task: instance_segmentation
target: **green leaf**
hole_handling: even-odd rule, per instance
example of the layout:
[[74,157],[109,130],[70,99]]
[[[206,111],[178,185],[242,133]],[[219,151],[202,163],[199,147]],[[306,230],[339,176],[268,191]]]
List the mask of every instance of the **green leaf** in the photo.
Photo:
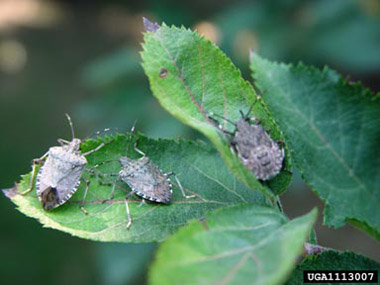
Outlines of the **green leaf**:
[[[115,192],[115,198],[104,205],[101,201],[110,197],[110,186],[99,184],[96,178],[89,177],[88,173],[84,172],[84,177],[90,179],[91,183],[86,200],[85,208],[90,214],[86,215],[79,209],[79,204],[82,199],[85,185],[81,185],[79,189],[67,203],[51,211],[44,211],[34,191],[24,196],[18,194],[11,190],[6,194],[17,205],[19,210],[28,216],[38,219],[44,226],[60,230],[82,238],[101,241],[140,242],[161,241],[190,219],[202,218],[206,212],[224,206],[242,203],[266,204],[266,199],[261,193],[254,192],[236,180],[226,167],[215,149],[205,143],[181,140],[176,142],[172,140],[152,140],[140,135],[138,139],[138,146],[155,163],[165,172],[174,171],[188,194],[195,194],[197,198],[184,199],[177,185],[174,183],[172,201],[170,205],[151,203],[139,206],[141,199],[134,195],[129,198],[130,209],[133,222],[129,230],[126,229],[127,220],[124,199],[126,192],[130,191],[127,185],[121,182]],[[126,154],[127,145],[129,146],[128,156],[136,158],[140,156],[133,151],[133,137],[121,135],[117,135],[113,141],[97,152],[87,157],[90,167],[107,160],[116,160],[98,167],[101,173],[118,173],[120,169],[118,159]],[[86,140],[81,147],[83,152],[93,149],[102,141],[110,138],[100,138],[96,140]],[[30,174],[23,176],[22,181],[16,186],[19,192],[26,190],[29,184]]]
[[[380,270],[380,264],[368,258],[358,254],[351,252],[340,252],[329,250],[316,255],[309,256],[299,265],[293,273],[287,284],[292,285],[303,284],[303,271],[306,270]],[[341,284],[339,283],[322,283],[325,284]]]
[[[154,95],[165,109],[184,123],[198,130],[211,140],[221,154],[228,166],[240,180],[253,189],[260,191],[269,197],[273,196],[273,192],[258,182],[254,176],[231,151],[225,136],[208,117],[211,112],[224,117],[234,122],[241,119],[240,110],[246,113],[254,102],[252,113],[255,117],[260,118],[266,129],[270,130],[272,138],[276,140],[282,140],[282,135],[271,117],[261,99],[257,97],[251,85],[241,77],[240,72],[225,55],[213,44],[196,33],[184,28],[169,27],[164,24],[155,32],[145,32],[142,56],[143,62],[143,67],[149,79],[150,85]],[[288,171],[283,171],[268,184],[276,194],[283,192],[290,183],[291,175]],[[235,127],[222,119],[216,117],[226,130],[233,131]],[[291,169],[289,154],[286,149],[285,169]]]
[[304,179],[326,204],[324,212],[324,223],[329,226],[340,227],[349,221],[380,240],[380,146],[380,95],[373,94],[359,84],[352,84],[341,78],[336,72],[326,68],[320,70],[300,64],[296,66],[272,63],[252,53],[251,60],[251,66],[257,87],[261,90],[263,97],[283,132],[297,167],[302,174]]
[[156,260],[151,269],[149,279],[151,284],[279,284],[287,279],[288,275],[295,265],[297,258],[303,251],[303,246],[309,235],[317,216],[317,210],[289,222],[279,211],[272,208],[248,205],[240,205],[219,210],[209,214],[205,221],[193,221],[181,229],[161,245],[157,251]]

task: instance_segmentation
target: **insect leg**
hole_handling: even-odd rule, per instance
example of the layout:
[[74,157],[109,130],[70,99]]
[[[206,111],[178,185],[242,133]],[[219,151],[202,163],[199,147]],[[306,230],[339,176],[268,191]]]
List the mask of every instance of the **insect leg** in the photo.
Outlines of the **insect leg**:
[[82,178],[86,184],[84,195],[81,202],[80,207],[80,209],[84,212],[87,216],[88,212],[84,207],[84,203],[86,198],[90,183],[90,181],[86,179]]
[[107,201],[111,201],[114,197],[115,188],[117,187],[123,189],[121,190],[125,191],[125,189],[117,185],[117,182],[121,180],[119,178],[113,182],[107,182],[99,181],[99,184],[102,185],[106,185],[111,186],[111,191],[110,196],[109,198],[102,201],[102,203],[106,203]]
[[231,132],[226,130],[225,129],[219,122],[218,120],[212,117],[212,116],[216,116],[221,118],[226,121],[234,125],[236,129],[236,124],[231,121],[227,119],[222,117],[222,116],[212,113],[211,112],[209,116],[208,114],[208,118],[214,122],[217,126],[216,127],[225,134],[227,134],[233,137],[234,135],[235,137],[235,132]]
[[258,100],[259,96],[256,96],[254,101],[251,105],[246,115],[243,114],[242,111],[240,111],[242,115],[242,118],[248,118],[252,110],[254,105],[255,105]]
[[101,166],[108,163],[112,162],[116,162],[119,160],[105,160],[107,161],[103,161],[89,168],[85,169],[85,171],[89,172],[91,176],[94,176],[95,174],[95,170]]
[[115,181],[112,186],[111,189],[110,197],[108,199],[104,200],[103,199],[103,203],[106,203],[104,202],[109,201],[113,199],[114,197],[114,193],[117,181]]
[[236,143],[232,141],[231,143],[230,141],[229,147],[230,145],[230,150],[233,154],[237,154],[239,153],[238,148]]
[[147,204],[145,200],[146,199],[142,199],[139,205],[137,206],[140,207]]
[[115,173],[105,173],[107,174],[102,173],[98,173],[97,175],[96,173],[96,176],[101,177],[119,177],[119,174]]
[[118,177],[115,181],[111,182],[107,182],[99,181],[99,179],[97,179],[99,184],[102,185],[106,185],[111,186],[111,193],[109,198],[102,201],[102,203],[106,203],[108,201],[112,200],[114,197],[114,192],[116,185],[116,183],[120,180],[119,178],[119,174],[109,173],[110,174],[95,173],[94,169],[92,169],[90,170],[90,174],[91,176],[102,177]]
[[184,198],[188,199],[189,198],[193,198],[197,196],[195,195],[186,195],[186,194],[181,183],[180,182],[177,176],[174,172],[173,172],[166,173],[166,176],[174,176],[174,177],[176,181],[176,183],[177,183]]
[[286,172],[287,172],[287,173],[292,175],[293,173],[294,172],[288,169],[284,168],[284,169],[281,170]]
[[64,145],[68,145],[70,142],[64,139],[59,138],[58,140],[57,140],[59,144],[63,146]]
[[211,112],[212,113],[210,113],[207,115],[208,119],[212,121],[213,122],[215,122],[213,123],[219,127],[217,128],[221,127],[221,126],[218,120],[213,117],[211,117],[215,114]]
[[[116,183],[119,179],[115,180],[117,181],[111,182],[104,182],[99,180],[99,177],[117,177],[119,178],[119,174],[115,173],[106,173],[108,174],[100,173],[95,173],[95,171],[94,169],[90,169],[89,172],[91,177],[93,177],[95,176],[97,180],[100,185],[107,185],[111,186]],[[102,201],[104,202],[111,199],[109,199]]]
[[134,150],[138,153],[143,156],[145,156],[145,153],[138,149],[137,146],[137,141],[135,141],[134,146]]
[[210,114],[209,112],[208,118],[214,121],[220,123],[214,118],[213,117],[213,116],[218,117],[222,119],[227,122],[228,122],[234,126],[236,126],[236,124],[230,120],[218,114],[216,114],[212,112]]
[[278,145],[279,144],[282,149],[284,148],[285,144],[283,140],[278,140],[276,141]]
[[86,156],[96,152],[106,145],[112,142],[113,141],[109,141],[107,142],[103,142],[100,144],[94,149],[82,154],[84,156]]
[[24,195],[32,191],[36,174],[36,166],[37,164],[41,164],[44,159],[48,156],[48,152],[47,151],[44,155],[37,159],[33,159],[32,174],[30,181],[29,188],[19,194]]
[[132,219],[130,213],[129,205],[128,204],[128,200],[127,200],[129,196],[133,194],[133,192],[129,192],[131,193],[128,193],[124,200],[125,204],[127,219],[128,220],[126,228],[127,228],[127,230],[129,229],[132,223]]

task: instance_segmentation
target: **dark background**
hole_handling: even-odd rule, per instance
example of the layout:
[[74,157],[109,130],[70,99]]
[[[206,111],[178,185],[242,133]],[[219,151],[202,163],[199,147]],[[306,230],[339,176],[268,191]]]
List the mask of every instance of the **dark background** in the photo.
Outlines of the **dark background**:
[[[203,138],[167,114],[152,96],[147,80],[140,65],[139,52],[142,40],[142,16],[161,22],[189,27],[197,30],[217,43],[242,71],[244,77],[250,80],[248,65],[249,47],[268,59],[289,62],[301,61],[322,67],[325,63],[353,81],[359,80],[374,91],[380,91],[380,0],[345,1],[337,0],[311,1],[284,0],[258,1],[202,0],[182,1],[81,1],[0,0],[0,174],[0,188],[10,188],[20,175],[31,171],[31,160],[42,155],[59,137],[70,138],[70,131],[64,113],[71,114],[78,137],[83,138],[106,127],[115,127],[126,132],[137,118],[139,131],[153,137],[174,137]],[[154,244],[103,244],[79,239],[58,231],[43,228],[38,222],[19,213],[11,202],[1,195],[0,200],[1,231],[0,256],[0,283],[5,284],[21,283],[38,284],[134,284],[146,281],[147,266],[153,259]],[[325,228],[319,222],[317,234],[321,245],[343,250],[350,249],[380,261],[380,246],[368,236],[350,226],[337,230]],[[302,215],[316,205],[322,210],[324,206],[296,174],[292,186],[283,197],[285,212],[291,217]]]

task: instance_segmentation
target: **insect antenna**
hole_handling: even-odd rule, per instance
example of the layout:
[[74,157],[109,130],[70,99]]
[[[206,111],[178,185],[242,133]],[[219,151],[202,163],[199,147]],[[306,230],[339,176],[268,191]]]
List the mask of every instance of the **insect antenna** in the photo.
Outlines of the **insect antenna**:
[[131,140],[135,132],[135,127],[137,123],[137,121],[136,119],[130,131],[130,136],[127,146],[126,151],[127,155],[130,148],[130,146]]
[[[214,117],[222,118],[221,119],[225,120],[225,121],[230,123],[235,126],[235,123],[232,121],[218,114],[212,113],[211,112],[209,118],[214,119],[211,117],[215,116]],[[215,121],[217,121],[216,119]]]
[[258,99],[257,96],[254,101],[251,105],[249,109],[248,110],[247,114],[245,116],[241,110],[240,111],[240,112],[243,118],[248,118],[253,109],[253,107],[256,103]]
[[72,121],[70,116],[66,113],[67,114],[65,114],[69,122],[70,128],[71,128],[72,138],[73,140],[75,137],[74,130]]

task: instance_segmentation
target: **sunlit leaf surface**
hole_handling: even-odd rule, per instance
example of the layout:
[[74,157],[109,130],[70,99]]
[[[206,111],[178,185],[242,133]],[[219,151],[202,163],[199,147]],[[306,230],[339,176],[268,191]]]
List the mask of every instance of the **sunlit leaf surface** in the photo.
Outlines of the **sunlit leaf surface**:
[[[261,119],[262,123],[270,132],[273,139],[282,139],[281,134],[263,103],[256,95],[251,85],[243,79],[239,71],[225,55],[213,44],[196,33],[184,28],[169,27],[164,24],[155,32],[145,32],[142,56],[144,70],[148,77],[154,95],[165,109],[178,119],[201,132],[209,138],[219,151],[229,167],[241,181],[252,188],[260,191],[268,196],[273,195],[271,191],[260,183],[249,170],[245,168],[235,154],[231,152],[227,142],[229,138],[216,128],[215,123],[207,117],[212,113],[216,114],[215,119],[218,119],[226,130],[233,131],[235,126],[216,116],[220,116],[235,122],[241,118],[240,111],[246,114],[253,104],[251,115]],[[276,193],[280,193],[286,189],[291,179],[290,171],[283,171],[268,184]],[[287,153],[285,161],[285,169],[291,168],[289,155]]]
[[150,284],[280,284],[287,279],[288,275],[295,265],[297,258],[303,251],[303,246],[309,235],[317,215],[315,210],[302,217],[289,221],[277,210],[265,207],[247,205],[231,207],[210,213],[204,221],[194,221],[181,229],[159,247],[155,262],[151,268],[150,277]]
[[[266,204],[266,199],[262,194],[253,191],[237,181],[233,175],[229,172],[215,149],[205,143],[182,140],[178,141],[168,140],[152,140],[140,135],[138,139],[138,147],[143,151],[166,173],[174,170],[188,195],[196,195],[195,198],[187,199],[183,198],[177,185],[174,181],[172,203],[167,205],[152,203],[140,205],[141,199],[134,195],[129,198],[129,202],[133,223],[129,230],[126,229],[127,221],[124,198],[130,190],[126,184],[119,182],[116,190],[114,199],[105,203],[102,201],[109,198],[111,186],[107,185],[100,185],[96,177],[90,177],[88,173],[84,173],[84,177],[91,179],[90,189],[84,205],[89,214],[85,215],[79,208],[79,204],[83,196],[84,188],[84,183],[67,203],[49,212],[44,211],[34,191],[24,196],[16,194],[28,188],[30,175],[25,175],[16,188],[6,193],[17,206],[19,210],[29,216],[38,219],[44,226],[64,231],[76,236],[89,239],[103,241],[138,242],[160,241],[191,219],[204,217],[205,211],[216,209],[220,207],[241,203]],[[95,154],[88,156],[89,168],[106,160],[116,160],[99,167],[98,171],[105,173],[118,173],[120,169],[118,158],[128,153],[128,157],[139,158],[132,148],[135,138],[128,135],[117,135],[116,137],[85,141],[82,145],[83,152],[94,148],[103,140],[114,140]],[[112,182],[112,178],[103,178],[102,182]]]

